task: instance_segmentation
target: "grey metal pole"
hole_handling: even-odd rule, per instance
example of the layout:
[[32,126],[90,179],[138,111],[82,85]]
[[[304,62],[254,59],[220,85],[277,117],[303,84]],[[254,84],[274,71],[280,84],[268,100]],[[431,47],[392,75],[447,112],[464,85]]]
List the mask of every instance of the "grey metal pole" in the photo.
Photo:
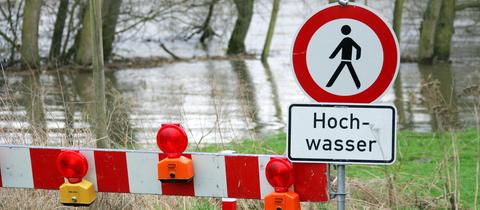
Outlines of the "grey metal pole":
[[345,183],[345,165],[339,165],[337,166],[338,180],[338,187],[336,195],[337,203],[337,210],[345,210],[345,200],[346,196]]

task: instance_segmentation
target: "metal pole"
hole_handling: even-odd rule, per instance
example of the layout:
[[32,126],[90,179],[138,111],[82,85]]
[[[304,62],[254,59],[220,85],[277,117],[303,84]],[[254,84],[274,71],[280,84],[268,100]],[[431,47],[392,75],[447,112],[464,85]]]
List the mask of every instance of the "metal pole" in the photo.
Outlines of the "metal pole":
[[[338,181],[338,186],[336,194],[337,204],[337,210],[345,210],[345,200],[346,196],[345,183],[345,165],[337,165]],[[349,0],[338,0],[338,3],[343,6],[347,6],[349,2]],[[355,0],[351,0],[353,1]]]
[[337,166],[338,178],[338,187],[336,195],[337,203],[337,210],[345,210],[345,200],[346,196],[345,183],[345,165],[339,165]]

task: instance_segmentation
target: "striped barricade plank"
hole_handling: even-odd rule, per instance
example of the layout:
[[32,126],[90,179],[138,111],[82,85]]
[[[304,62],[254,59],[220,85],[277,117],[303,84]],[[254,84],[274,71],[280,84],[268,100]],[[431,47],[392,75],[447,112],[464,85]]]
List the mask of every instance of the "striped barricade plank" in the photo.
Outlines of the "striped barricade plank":
[[[98,192],[132,193],[145,194],[221,197],[248,199],[263,199],[265,195],[273,191],[265,176],[265,166],[271,158],[283,156],[204,153],[188,153],[183,155],[193,160],[195,175],[193,181],[186,183],[161,183],[157,178],[157,162],[167,156],[156,151],[114,150],[80,148],[36,147],[10,145],[0,145],[0,187],[11,188],[26,188],[58,190],[60,185],[64,183],[64,179],[56,169],[56,159],[61,150],[79,150],[86,158],[89,165],[88,173],[84,178],[90,181]],[[295,192],[299,194],[301,201],[319,202],[328,201],[326,164],[294,163],[295,182],[293,187]]]

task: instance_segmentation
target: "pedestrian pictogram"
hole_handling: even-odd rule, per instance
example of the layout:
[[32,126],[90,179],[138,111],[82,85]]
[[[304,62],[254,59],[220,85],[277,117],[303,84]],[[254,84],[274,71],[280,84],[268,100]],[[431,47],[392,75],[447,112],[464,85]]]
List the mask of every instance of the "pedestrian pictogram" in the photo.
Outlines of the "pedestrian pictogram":
[[371,103],[381,96],[388,88],[394,80],[399,66],[400,56],[398,44],[394,33],[384,20],[367,7],[357,4],[350,4],[345,6],[333,4],[316,13],[307,20],[299,30],[294,43],[292,55],[292,62],[295,76],[301,88],[313,99],[320,102]]
[[[333,75],[327,84],[327,87],[331,87],[334,83],[342,71],[345,66],[347,66],[358,90],[361,86],[360,82],[353,66],[351,62],[352,58],[352,49],[355,48],[356,52],[356,60],[359,60],[361,57],[361,48],[354,40],[349,37],[343,39],[329,58],[334,59],[340,51],[342,51],[341,58],[341,62]],[[342,34],[346,35],[350,35],[351,30],[350,26],[344,25],[341,29]]]

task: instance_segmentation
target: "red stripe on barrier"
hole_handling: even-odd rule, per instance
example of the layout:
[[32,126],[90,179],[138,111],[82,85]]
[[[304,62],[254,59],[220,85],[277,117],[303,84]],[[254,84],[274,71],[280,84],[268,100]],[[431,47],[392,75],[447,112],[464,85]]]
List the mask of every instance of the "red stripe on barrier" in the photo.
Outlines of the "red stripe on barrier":
[[[194,181],[192,180],[191,182],[185,183],[163,183],[161,184],[162,188],[162,194],[165,195],[189,196],[195,196],[194,185]],[[167,157],[166,154],[159,154],[159,160],[163,160]],[[186,158],[192,159],[192,158],[190,154],[183,154]]]
[[58,171],[56,165],[56,161],[57,157],[61,151],[60,149],[42,149],[30,148],[30,155],[34,187],[38,189],[59,189],[60,185],[64,183],[64,178]]
[[[129,186],[127,165],[126,158],[126,153],[124,152],[94,151],[95,162],[95,166],[96,170],[98,191],[101,192],[124,192],[128,193],[130,191]],[[92,162],[88,164],[93,164]]]
[[327,179],[326,170],[326,164],[297,163],[294,163],[294,176],[295,178],[294,191],[299,194],[300,200],[303,201],[317,202],[324,201],[328,201]]
[[225,156],[226,177],[227,181],[227,188],[228,196],[236,198],[257,199],[261,199],[259,173],[258,158],[251,156]]

